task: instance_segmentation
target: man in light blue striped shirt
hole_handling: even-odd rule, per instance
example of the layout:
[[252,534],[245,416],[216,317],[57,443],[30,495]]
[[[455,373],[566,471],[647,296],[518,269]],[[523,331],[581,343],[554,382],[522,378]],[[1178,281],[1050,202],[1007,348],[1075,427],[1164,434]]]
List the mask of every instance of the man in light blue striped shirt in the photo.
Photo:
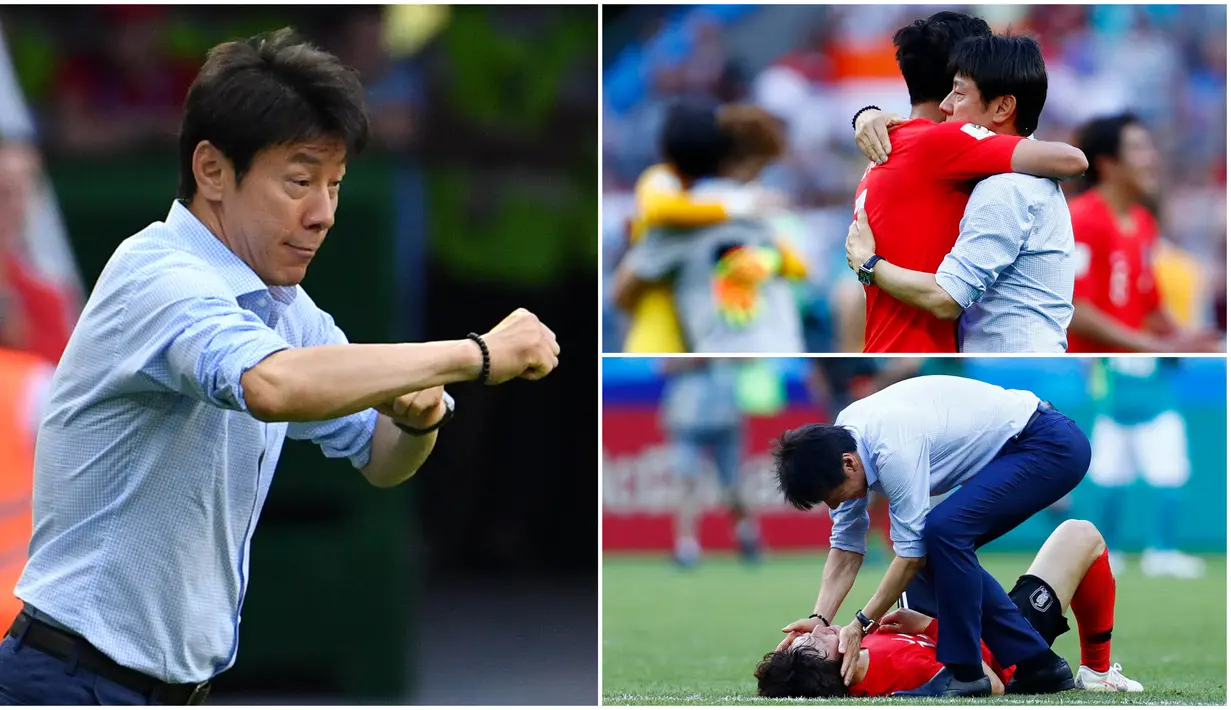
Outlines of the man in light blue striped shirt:
[[[1073,315],[1074,241],[1071,220],[1063,193],[1055,180],[1014,173],[985,178],[975,187],[965,210],[956,244],[934,274],[910,270],[879,260],[874,267],[874,284],[894,297],[945,319],[959,318],[959,351],[968,353],[1063,352],[1067,349],[1067,329]],[[1030,136],[1035,129],[1046,98],[1047,72],[1037,43],[1027,37],[988,36],[967,39],[954,51],[955,87],[940,107],[950,120],[976,124],[993,133]],[[847,251],[850,264],[864,264],[875,255],[875,238],[865,219],[859,216],[848,232]],[[893,239],[909,239],[909,235],[892,235]],[[993,86],[1001,96],[989,96]]]
[[[805,511],[822,502],[832,510],[831,547],[812,615],[786,626],[782,651],[798,636],[832,620],[853,585],[864,558],[868,528],[867,497],[872,490],[888,499],[894,558],[873,596],[840,632],[840,651],[855,648],[909,586],[911,597],[933,600],[941,630],[936,657],[947,667],[924,686],[904,694],[914,696],[973,696],[990,694],[992,688],[981,667],[980,637],[1003,665],[1018,665],[1008,693],[1046,693],[1074,688],[1071,669],[1031,627],[997,581],[979,565],[975,552],[1064,496],[1083,479],[1090,460],[1090,443],[1075,424],[1031,392],[1005,389],[979,381],[949,376],[923,376],[897,383],[844,408],[833,425],[811,424],[783,434],[774,451],[775,472],[786,501]],[[849,686],[859,654],[847,653],[841,670]],[[931,498],[959,489],[933,507]]]
[[156,222],[121,243],[100,276],[52,382],[50,401],[37,441],[33,502],[34,526],[28,563],[15,591],[26,606],[0,645],[0,704],[196,704],[203,701],[210,680],[234,664],[249,570],[249,547],[286,437],[315,441],[328,457],[346,457],[374,486],[393,486],[412,476],[432,451],[438,429],[453,409],[442,385],[474,379],[496,384],[518,377],[539,379],[554,369],[558,352],[553,333],[521,309],[484,336],[422,344],[354,345],[298,285],[333,221],[346,158],[361,151],[369,131],[358,77],[334,58],[283,32],[214,48],[189,92],[181,128],[179,197],[163,222]]

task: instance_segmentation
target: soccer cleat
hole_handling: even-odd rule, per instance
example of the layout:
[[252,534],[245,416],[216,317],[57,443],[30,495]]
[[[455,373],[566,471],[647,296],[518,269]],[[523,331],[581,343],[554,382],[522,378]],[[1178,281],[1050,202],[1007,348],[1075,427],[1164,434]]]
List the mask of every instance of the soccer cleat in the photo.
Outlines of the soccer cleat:
[[1036,669],[1032,672],[1016,671],[1006,687],[1006,694],[1048,694],[1072,690],[1076,687],[1071,668],[1065,659],[1057,656],[1048,666]]
[[1134,680],[1126,678],[1122,673],[1122,666],[1118,663],[1111,665],[1107,672],[1099,673],[1083,665],[1079,669],[1075,682],[1078,689],[1095,692],[1143,692],[1142,684]]

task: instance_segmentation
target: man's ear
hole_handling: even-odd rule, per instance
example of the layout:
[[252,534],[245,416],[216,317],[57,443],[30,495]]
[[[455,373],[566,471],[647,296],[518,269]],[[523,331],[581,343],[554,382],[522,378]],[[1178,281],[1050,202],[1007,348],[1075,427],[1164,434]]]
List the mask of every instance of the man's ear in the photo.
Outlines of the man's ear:
[[221,201],[225,187],[233,172],[230,162],[219,150],[208,141],[200,141],[194,150],[192,161],[193,174],[197,187],[197,191],[206,201]]
[[1016,97],[1012,95],[1006,95],[996,98],[997,106],[993,115],[993,121],[998,125],[1008,123],[1014,119],[1016,108]]

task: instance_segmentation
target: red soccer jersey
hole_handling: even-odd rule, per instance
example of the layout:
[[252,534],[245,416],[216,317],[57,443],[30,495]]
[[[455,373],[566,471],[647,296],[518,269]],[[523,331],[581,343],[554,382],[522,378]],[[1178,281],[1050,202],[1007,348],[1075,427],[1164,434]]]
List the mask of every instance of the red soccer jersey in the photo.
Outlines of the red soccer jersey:
[[[864,638],[861,647],[869,652],[869,666],[863,680],[849,687],[849,694],[854,697],[883,696],[900,691],[912,690],[926,683],[944,667],[936,658],[936,624],[934,621],[925,634],[911,635],[879,631]],[[983,659],[1006,684],[1012,674],[1012,666],[1008,672],[1000,670],[986,645],[981,643]]]
[[[877,253],[889,262],[907,269],[935,273],[957,240],[962,216],[975,180],[995,174],[1011,172],[1012,154],[1021,137],[995,134],[976,125],[953,122],[935,124],[925,119],[914,119],[891,131],[892,155],[884,165],[870,165],[857,189],[855,207],[864,207],[877,242]],[[957,352],[956,322],[943,321],[872,286],[866,288],[866,324],[864,352]]]
[[[1127,223],[1120,223],[1103,197],[1096,189],[1091,189],[1069,202],[1077,254],[1074,301],[1084,300],[1115,320],[1134,330],[1142,330],[1148,315],[1160,307],[1160,298],[1153,273],[1150,255],[1158,235],[1157,223],[1147,209],[1135,204],[1130,210]],[[1121,352],[1119,348],[1071,333],[1067,352]]]

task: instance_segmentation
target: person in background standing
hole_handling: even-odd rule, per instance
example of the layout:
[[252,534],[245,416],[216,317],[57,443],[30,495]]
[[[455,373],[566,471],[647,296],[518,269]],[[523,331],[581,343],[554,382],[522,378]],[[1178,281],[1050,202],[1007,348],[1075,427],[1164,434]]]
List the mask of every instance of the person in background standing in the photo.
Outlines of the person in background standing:
[[681,485],[675,518],[674,561],[683,567],[691,567],[699,561],[701,552],[698,523],[701,512],[700,475],[707,454],[717,471],[722,497],[732,517],[735,535],[741,556],[748,561],[758,559],[760,550],[759,530],[749,502],[742,491],[740,471],[744,453],[744,424],[736,392],[738,363],[727,360],[690,358],[663,360],[663,371],[667,378],[662,407],[662,426],[670,441],[673,471]]
[[1185,423],[1176,406],[1174,376],[1180,362],[1175,358],[1105,358],[1097,364],[1091,381],[1100,410],[1093,427],[1090,478],[1103,489],[1103,517],[1100,525],[1111,553],[1112,566],[1118,570],[1124,567],[1120,522],[1124,519],[1124,498],[1127,487],[1141,475],[1152,489],[1149,498],[1153,514],[1152,527],[1141,562],[1143,572],[1148,576],[1198,578],[1205,572],[1203,560],[1179,552],[1176,533],[1182,510],[1182,493],[1191,473]]

